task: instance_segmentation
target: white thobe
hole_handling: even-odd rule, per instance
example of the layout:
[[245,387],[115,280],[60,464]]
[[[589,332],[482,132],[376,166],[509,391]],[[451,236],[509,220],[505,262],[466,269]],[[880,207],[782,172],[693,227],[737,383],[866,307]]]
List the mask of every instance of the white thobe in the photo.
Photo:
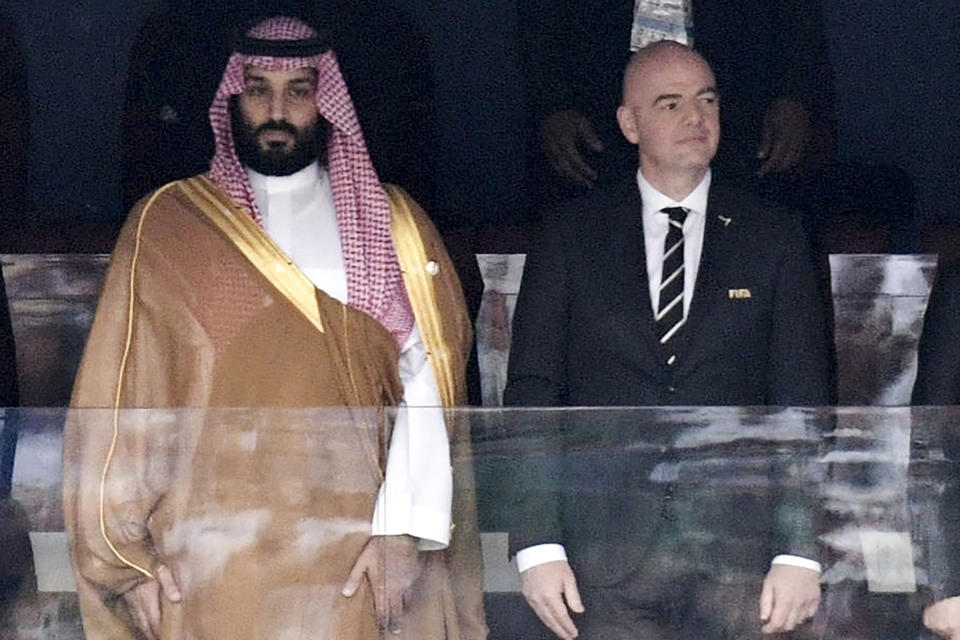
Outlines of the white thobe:
[[[401,349],[398,365],[404,394],[398,411],[388,452],[385,480],[379,491],[371,527],[372,535],[410,535],[419,539],[419,547],[424,550],[445,548],[449,542],[451,518],[452,482],[448,439],[437,386],[417,324]],[[344,303],[348,297],[346,272],[329,174],[315,162],[290,176],[267,176],[247,170],[265,230],[274,242],[320,290]]]

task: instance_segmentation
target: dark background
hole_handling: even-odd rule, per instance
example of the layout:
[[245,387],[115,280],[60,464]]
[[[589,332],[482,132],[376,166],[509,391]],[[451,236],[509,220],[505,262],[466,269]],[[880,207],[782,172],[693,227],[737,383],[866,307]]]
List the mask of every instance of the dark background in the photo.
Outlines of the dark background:
[[[922,221],[960,223],[960,5],[954,0],[905,3],[899,0],[825,0],[823,9],[833,65],[841,158],[867,164],[897,165],[907,171],[916,186],[918,211]],[[120,199],[121,115],[128,54],[137,30],[150,13],[166,5],[162,0],[4,0],[0,8],[12,21],[26,60],[30,100],[29,212],[40,223],[62,220],[120,220],[125,214]],[[525,207],[521,98],[515,0],[456,1],[444,0],[397,0],[428,38],[436,99],[437,190],[445,216],[452,213],[479,223],[508,221]]]

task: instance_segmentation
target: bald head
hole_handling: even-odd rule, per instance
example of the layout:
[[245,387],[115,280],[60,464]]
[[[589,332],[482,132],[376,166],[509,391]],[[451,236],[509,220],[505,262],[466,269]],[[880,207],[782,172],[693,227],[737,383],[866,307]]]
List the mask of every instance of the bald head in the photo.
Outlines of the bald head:
[[702,65],[712,76],[713,74],[707,61],[698,53],[686,45],[670,40],[663,40],[648,45],[635,52],[629,59],[623,74],[622,91],[622,103],[627,105],[629,96],[636,94],[637,85],[644,81],[645,73],[651,66],[668,65],[680,61],[691,62],[698,65]]
[[720,133],[718,104],[713,73],[703,57],[685,46],[674,42],[662,41],[641,49],[631,58],[625,71],[622,103],[617,112],[617,118],[623,135],[638,148],[640,169],[647,181],[663,193],[679,201],[691,192],[705,175],[716,151]]

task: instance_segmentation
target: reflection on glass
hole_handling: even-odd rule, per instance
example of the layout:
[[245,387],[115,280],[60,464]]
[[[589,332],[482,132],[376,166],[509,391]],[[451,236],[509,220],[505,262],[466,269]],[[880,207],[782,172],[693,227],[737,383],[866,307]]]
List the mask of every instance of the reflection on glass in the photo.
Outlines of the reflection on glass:
[[[805,410],[791,409],[691,408],[671,409],[472,410],[456,417],[470,422],[474,445],[456,450],[453,463],[459,486],[475,481],[484,551],[486,617],[493,637],[548,637],[524,603],[506,552],[549,504],[565,517],[564,543],[584,591],[597,584],[633,598],[670,595],[672,604],[662,611],[681,629],[693,620],[705,637],[759,637],[755,600],[772,555],[808,535],[814,544],[807,551],[823,563],[823,597],[817,616],[802,632],[824,638],[919,638],[922,607],[957,593],[955,514],[959,507],[956,464],[960,446],[953,428],[960,416],[955,408]],[[126,410],[117,415],[120,437],[105,477],[105,446],[112,442],[114,414],[108,410],[61,411],[6,410],[2,442],[16,451],[10,496],[0,501],[0,636],[27,637],[41,624],[58,638],[82,638],[77,588],[117,594],[140,578],[111,551],[100,529],[101,485],[105,531],[117,552],[136,565],[169,565],[184,594],[174,621],[202,637],[223,628],[242,629],[237,637],[269,637],[276,628],[329,629],[347,607],[370,607],[370,598],[345,599],[339,592],[354,557],[369,535],[370,514],[380,479],[357,441],[374,441],[393,416],[376,410]],[[64,422],[82,423],[84,443],[68,442],[62,459]],[[345,630],[328,637],[381,637],[370,611],[370,628]],[[454,566],[453,580],[482,567]],[[409,625],[419,610],[413,600]]]

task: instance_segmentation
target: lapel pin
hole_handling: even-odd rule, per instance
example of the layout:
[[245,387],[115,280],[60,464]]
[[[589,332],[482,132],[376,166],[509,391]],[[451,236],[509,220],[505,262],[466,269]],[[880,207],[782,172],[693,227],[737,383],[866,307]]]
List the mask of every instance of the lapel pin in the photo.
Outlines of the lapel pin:
[[723,223],[724,227],[727,227],[732,222],[732,218],[723,216],[722,215],[718,215],[719,220]]
[[752,297],[750,289],[745,288],[739,289],[728,289],[728,297],[731,299],[748,299]]

